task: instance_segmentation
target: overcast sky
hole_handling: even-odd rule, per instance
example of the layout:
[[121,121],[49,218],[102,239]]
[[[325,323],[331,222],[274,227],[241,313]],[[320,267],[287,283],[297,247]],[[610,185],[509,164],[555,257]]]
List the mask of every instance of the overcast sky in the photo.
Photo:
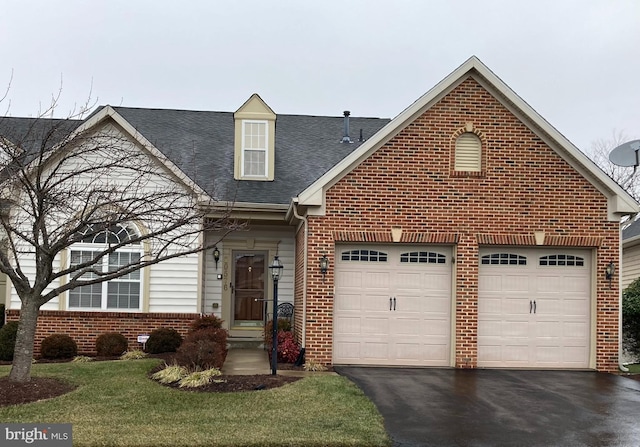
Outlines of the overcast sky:
[[34,116],[63,85],[56,116],[66,116],[76,103],[81,105],[91,93],[97,104],[197,110],[234,111],[255,91],[278,113],[340,116],[345,109],[354,115],[392,118],[474,54],[499,77],[580,149],[587,150],[596,139],[611,139],[614,130],[640,139],[640,0],[537,0],[523,1],[401,0],[241,1],[81,0],[3,0],[0,15],[0,86],[12,83],[0,110],[15,116]]

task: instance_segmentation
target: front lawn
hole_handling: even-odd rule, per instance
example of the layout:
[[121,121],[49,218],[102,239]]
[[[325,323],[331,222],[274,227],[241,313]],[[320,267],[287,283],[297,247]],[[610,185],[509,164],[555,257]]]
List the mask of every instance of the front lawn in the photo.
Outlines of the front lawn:
[[[75,391],[60,397],[37,403],[0,408],[0,421],[6,422],[72,423],[73,427],[73,446],[366,446],[387,446],[390,442],[383,428],[382,419],[375,407],[356,386],[343,377],[327,375],[309,377],[277,389],[235,393],[203,393],[184,391],[164,387],[147,378],[148,371],[159,362],[155,359],[80,363],[37,364],[33,366],[33,375],[61,378],[79,386]],[[0,377],[8,374],[9,366],[1,366]]]

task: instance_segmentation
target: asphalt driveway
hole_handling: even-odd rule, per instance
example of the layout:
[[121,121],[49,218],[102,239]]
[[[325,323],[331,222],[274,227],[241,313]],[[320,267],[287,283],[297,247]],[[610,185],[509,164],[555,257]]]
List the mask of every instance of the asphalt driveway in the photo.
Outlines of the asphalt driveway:
[[396,446],[603,446],[640,446],[640,382],[627,378],[603,373],[571,371],[473,370],[356,367],[335,367],[337,372],[355,382],[376,405],[384,418],[386,429]]

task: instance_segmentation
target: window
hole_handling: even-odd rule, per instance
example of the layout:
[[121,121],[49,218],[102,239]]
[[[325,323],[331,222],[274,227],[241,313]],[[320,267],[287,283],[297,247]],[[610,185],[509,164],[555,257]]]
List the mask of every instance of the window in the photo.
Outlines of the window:
[[[68,309],[105,310],[114,310],[118,309],[137,310],[141,308],[141,271],[137,270],[121,277],[106,282],[78,287],[69,291]],[[105,231],[96,232],[88,226],[82,234],[88,235],[80,242],[73,245],[70,252],[70,265],[77,265],[92,261],[110,244],[122,243],[130,240],[138,234],[137,229],[132,225],[117,224]],[[131,243],[104,257],[94,266],[96,271],[107,272],[139,261],[141,257],[141,247],[139,243]],[[82,279],[91,279],[97,277],[96,273],[90,272],[83,275]]]
[[465,132],[458,137],[455,144],[455,158],[454,171],[466,171],[477,172],[481,171],[482,166],[481,159],[481,141],[479,137],[473,133],[469,132]]
[[387,262],[387,254],[383,252],[379,252],[374,250],[367,250],[363,249],[361,250],[357,250],[343,251],[341,257],[342,261],[354,261],[377,262]]
[[577,266],[581,267],[584,266],[584,260],[582,257],[562,254],[556,255],[550,255],[541,257],[539,261],[539,266]]
[[410,252],[406,253],[402,253],[400,256],[400,263],[417,263],[446,264],[446,258],[444,255],[434,252]]
[[520,255],[508,253],[497,253],[493,254],[487,255],[482,256],[481,260],[481,264],[486,265],[526,265],[526,257]]
[[244,120],[242,126],[242,158],[243,176],[248,177],[267,177],[267,172],[268,127],[266,121],[260,121]]

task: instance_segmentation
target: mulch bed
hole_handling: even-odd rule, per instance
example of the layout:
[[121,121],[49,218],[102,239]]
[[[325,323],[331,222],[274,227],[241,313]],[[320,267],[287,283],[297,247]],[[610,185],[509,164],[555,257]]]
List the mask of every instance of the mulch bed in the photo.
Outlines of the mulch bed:
[[76,387],[70,384],[60,380],[52,378],[32,377],[30,382],[24,383],[11,382],[7,376],[0,378],[0,406],[7,406],[34,402],[59,396],[74,390]]

